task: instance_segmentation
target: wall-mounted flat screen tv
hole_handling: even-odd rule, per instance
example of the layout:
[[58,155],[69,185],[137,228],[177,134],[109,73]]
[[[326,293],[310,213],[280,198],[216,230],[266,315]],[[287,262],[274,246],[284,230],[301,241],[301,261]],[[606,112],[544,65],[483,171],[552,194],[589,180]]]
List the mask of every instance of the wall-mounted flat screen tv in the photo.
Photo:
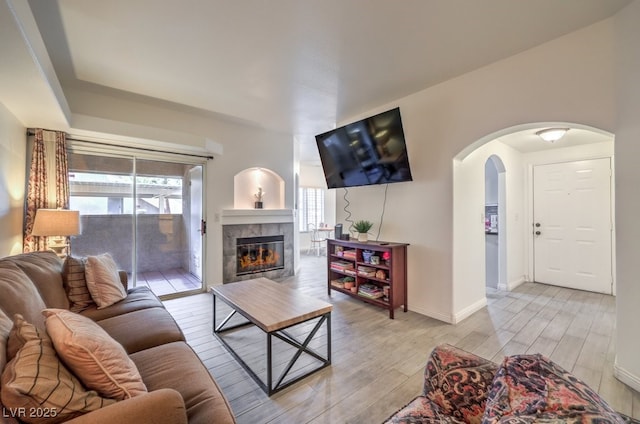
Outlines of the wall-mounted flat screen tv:
[[315,136],[328,188],[337,188],[403,182],[412,180],[401,117],[399,107]]

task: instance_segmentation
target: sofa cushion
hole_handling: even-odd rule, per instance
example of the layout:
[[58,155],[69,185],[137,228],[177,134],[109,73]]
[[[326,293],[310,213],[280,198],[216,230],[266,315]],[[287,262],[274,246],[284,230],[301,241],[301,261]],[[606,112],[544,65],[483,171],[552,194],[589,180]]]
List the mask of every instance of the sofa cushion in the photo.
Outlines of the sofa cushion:
[[415,398],[408,404],[385,421],[384,424],[425,424],[456,423],[453,417],[442,414],[439,407],[433,403],[425,396],[419,396]]
[[44,320],[40,312],[47,307],[42,298],[37,288],[28,276],[11,261],[5,259],[0,261],[0,303],[0,308],[5,312],[8,317],[12,317],[16,314],[21,314],[28,321],[40,328],[44,328]]
[[424,394],[439,407],[444,414],[449,415],[462,422],[476,424],[481,422],[489,389],[499,365],[478,356],[447,344],[436,346],[430,355],[425,370]]
[[26,322],[18,315],[15,321],[15,335],[24,343],[13,358],[6,366],[2,374],[2,402],[5,408],[2,412],[12,411],[19,416],[20,420],[29,423],[53,423],[62,422],[115,402],[114,400],[101,398],[95,391],[86,391],[80,382],[60,361],[48,336],[42,330],[38,331],[34,326]]
[[623,418],[619,415],[596,393],[583,382],[542,355],[517,355],[505,358],[497,372],[490,391],[483,419],[486,424],[517,420],[521,422],[543,421],[593,423],[624,423]]
[[109,253],[96,256],[88,256],[85,261],[85,275],[88,289],[94,302],[97,304],[97,309],[102,309],[124,299],[127,295],[125,290],[121,283],[117,265]]
[[46,327],[58,354],[87,388],[95,390],[103,396],[120,400],[130,398],[147,392],[146,388],[135,365],[127,355],[123,347],[114,340],[99,326],[94,322],[87,318],[69,311],[57,309],[47,309],[42,312],[46,317]]
[[157,296],[147,287],[137,287],[128,290],[126,298],[106,308],[98,309],[95,304],[82,311],[81,314],[95,321],[97,321],[124,314],[130,312],[149,308],[158,307],[163,308],[164,306]]
[[110,405],[83,416],[78,417],[68,422],[68,424],[143,424],[147,423],[158,424],[188,424],[187,415],[181,395],[173,389],[159,389],[133,398],[117,402],[116,404]]
[[149,308],[143,310],[135,311],[98,321],[97,322],[109,335],[122,345],[129,354],[160,345],[176,341],[184,341],[185,339],[181,330],[173,318],[167,310],[163,308]]
[[62,272],[63,282],[70,304],[70,310],[73,312],[79,312],[90,306],[95,304],[87,286],[85,275],[85,268],[84,259],[71,256],[67,256],[65,259]]
[[230,424],[235,422],[230,406],[218,386],[193,350],[185,342],[174,342],[131,354],[131,358],[136,364],[149,391],[153,391],[162,388],[170,388],[178,391],[183,397],[190,424],[207,424],[211,423],[222,424]]
[[5,260],[10,261],[23,271],[34,284],[38,290],[46,306],[52,308],[56,308],[69,309],[69,302],[65,293],[62,280],[62,261],[53,251],[42,251],[22,254],[6,258]]

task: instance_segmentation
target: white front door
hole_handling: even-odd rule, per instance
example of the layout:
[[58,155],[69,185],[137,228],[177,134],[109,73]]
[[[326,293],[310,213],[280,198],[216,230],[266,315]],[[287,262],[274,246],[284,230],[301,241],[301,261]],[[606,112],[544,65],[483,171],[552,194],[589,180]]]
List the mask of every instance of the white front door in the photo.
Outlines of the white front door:
[[534,277],[537,282],[596,292],[612,294],[612,234],[611,199],[611,163],[609,158],[534,166]]

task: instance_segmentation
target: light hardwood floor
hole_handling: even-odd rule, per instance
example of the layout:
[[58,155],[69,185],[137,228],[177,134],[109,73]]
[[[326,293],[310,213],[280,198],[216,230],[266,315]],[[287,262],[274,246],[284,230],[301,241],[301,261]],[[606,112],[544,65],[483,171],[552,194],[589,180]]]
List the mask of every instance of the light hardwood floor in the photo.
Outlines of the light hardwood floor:
[[[179,323],[191,345],[216,379],[230,402],[239,423],[253,424],[264,423],[379,423],[421,393],[423,370],[429,353],[438,343],[449,343],[497,362],[505,355],[540,352],[575,374],[595,389],[612,407],[625,414],[640,418],[640,395],[613,377],[615,322],[615,297],[532,283],[524,284],[512,292],[488,292],[488,306],[457,325],[452,325],[411,312],[404,313],[398,308],[395,321],[388,318],[388,312],[339,293],[327,297],[326,280],[326,257],[302,256],[302,272],[297,276],[285,279],[281,283],[333,304],[332,323],[332,365],[269,398],[227,352],[212,334],[212,298],[209,293],[165,301],[165,305]],[[248,332],[241,341],[246,344],[245,355],[256,358],[264,355],[265,345]],[[320,345],[322,333],[316,337]]]

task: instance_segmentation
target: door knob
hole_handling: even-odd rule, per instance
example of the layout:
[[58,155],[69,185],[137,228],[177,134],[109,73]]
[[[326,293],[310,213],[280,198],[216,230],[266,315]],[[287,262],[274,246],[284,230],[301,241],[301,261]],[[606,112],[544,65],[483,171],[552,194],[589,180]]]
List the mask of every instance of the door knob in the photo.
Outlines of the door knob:
[[535,234],[536,235],[541,235],[541,232],[540,231],[536,231]]
[[540,222],[536,223],[535,224],[536,227],[540,227],[542,225],[539,223]]

